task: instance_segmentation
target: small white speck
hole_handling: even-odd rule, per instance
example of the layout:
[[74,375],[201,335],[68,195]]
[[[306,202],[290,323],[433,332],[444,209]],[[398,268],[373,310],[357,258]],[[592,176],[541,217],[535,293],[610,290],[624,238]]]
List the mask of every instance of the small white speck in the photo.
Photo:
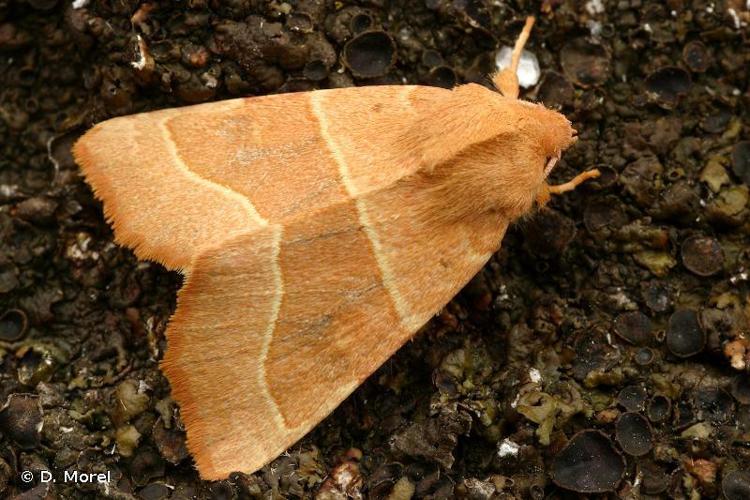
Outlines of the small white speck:
[[671,10],[670,13],[671,16],[673,17],[677,17],[677,12],[675,10]]
[[706,7],[706,12],[710,14],[714,12],[714,5],[713,3]]
[[638,488],[642,482],[643,472],[639,471],[633,483],[633,489],[638,492]]
[[591,35],[595,37],[600,35],[602,30],[602,24],[598,21],[591,19],[589,19],[586,23],[586,24],[589,29]]
[[735,88],[733,89],[732,90],[732,94],[733,96],[737,96],[741,95],[741,93],[740,89],[736,88]]
[[602,14],[605,10],[602,0],[589,0],[585,5],[586,11],[591,15]]
[[72,243],[66,250],[66,257],[72,260],[85,260],[93,257],[93,253],[89,251],[89,246],[92,240],[89,236],[84,233],[80,233],[77,237],[75,242]]
[[542,381],[542,376],[539,370],[535,368],[530,368],[529,371],[529,377],[532,383],[537,383],[537,384]]
[[740,273],[734,276],[730,277],[730,283],[735,284],[741,281],[747,281],[748,279],[748,273],[746,272],[740,272]]
[[143,70],[145,68],[147,60],[143,50],[143,41],[141,36],[137,34],[138,48],[138,60],[130,63],[132,67],[139,70]]
[[208,73],[205,73],[202,75],[202,79],[206,87],[212,89],[217,87],[218,85],[218,80],[212,75]]
[[644,31],[649,32],[647,33],[652,33],[653,30],[652,29],[649,23],[645,23],[643,26]]
[[628,310],[630,310],[636,307],[636,303],[632,300],[623,292],[621,287],[616,287],[615,292],[612,296],[612,298],[618,307]]
[[10,185],[11,184],[4,184],[0,186],[0,196],[8,198],[20,196],[20,190],[18,185],[14,184]]
[[740,18],[734,8],[729,8],[728,10],[727,8],[727,13],[731,16],[734,23],[734,28],[739,30],[741,26],[741,22]]
[[74,0],[72,3],[72,8],[77,10],[82,8],[88,5],[89,1],[90,0]]
[[515,398],[513,402],[511,402],[511,408],[516,408],[520,399],[520,393],[518,393]]
[[[537,58],[531,51],[523,50],[521,56],[518,67],[517,74],[520,86],[524,88],[532,87],[538,83],[541,73],[539,63]],[[504,46],[497,52],[495,60],[497,69],[502,70],[510,66],[511,61],[512,47]]]
[[412,33],[410,29],[406,27],[405,27],[398,31],[398,37],[401,42],[406,42],[410,41],[413,37]]
[[704,199],[700,199],[699,202],[699,203],[701,207],[705,207],[707,204],[707,203]]
[[501,443],[498,449],[498,457],[503,458],[509,456],[517,456],[521,446],[507,438],[501,442]]

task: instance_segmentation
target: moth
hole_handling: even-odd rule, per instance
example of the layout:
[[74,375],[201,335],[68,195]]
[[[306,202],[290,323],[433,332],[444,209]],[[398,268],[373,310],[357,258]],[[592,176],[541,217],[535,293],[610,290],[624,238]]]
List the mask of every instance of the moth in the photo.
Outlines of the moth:
[[514,47],[511,66],[492,77],[495,90],[476,84],[459,85],[451,90],[417,85],[355,87],[236,99],[119,117],[97,124],[77,141],[72,151],[122,245],[132,248],[139,258],[153,260],[186,275],[175,312],[166,330],[167,348],[161,366],[170,383],[186,428],[188,446],[203,479],[221,479],[236,471],[252,473],[274,459],[322,420],[436,313],[480,270],[498,248],[509,224],[554,194],[565,192],[598,173],[592,169],[561,185],[549,186],[545,180],[565,150],[576,141],[576,132],[562,114],[519,98],[517,66],[534,21],[529,17]]

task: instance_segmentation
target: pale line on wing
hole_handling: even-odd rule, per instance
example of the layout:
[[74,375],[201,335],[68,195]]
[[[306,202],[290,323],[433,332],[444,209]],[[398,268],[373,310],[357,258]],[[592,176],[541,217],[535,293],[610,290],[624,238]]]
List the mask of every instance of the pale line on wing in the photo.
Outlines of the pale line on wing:
[[372,226],[364,199],[358,198],[359,191],[352,180],[349,168],[339,146],[330,133],[325,112],[322,108],[319,98],[320,94],[310,93],[310,99],[313,113],[318,121],[321,135],[327,144],[334,159],[338,166],[341,179],[348,194],[355,202],[360,223],[371,242],[375,258],[381,272],[384,287],[391,297],[402,324],[406,328],[410,330],[413,316],[406,302],[397,288],[393,272],[383,249],[379,238]]
[[163,137],[167,144],[167,149],[175,165],[187,176],[192,180],[212,190],[216,191],[233,200],[241,204],[251,220],[260,226],[263,227],[268,225],[268,220],[262,217],[248,198],[224,185],[205,178],[196,173],[184,162],[180,156],[167,123],[171,117],[167,116],[159,122],[159,124]]
[[259,361],[259,385],[263,387],[264,394],[276,411],[275,420],[280,424],[286,427],[286,420],[281,412],[276,400],[271,395],[267,379],[266,362],[275,330],[277,325],[284,291],[283,277],[279,260],[283,230],[282,226],[275,224],[271,226],[273,242],[272,243],[273,254],[272,259],[272,272],[276,293],[271,308],[271,313],[267,328],[264,332]]

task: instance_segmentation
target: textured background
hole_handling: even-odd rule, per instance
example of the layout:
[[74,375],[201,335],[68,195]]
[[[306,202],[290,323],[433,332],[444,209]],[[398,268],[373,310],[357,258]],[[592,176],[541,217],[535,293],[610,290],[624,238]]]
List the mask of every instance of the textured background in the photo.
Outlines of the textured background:
[[[610,497],[663,497],[750,498],[750,383],[748,379],[748,185],[750,181],[749,9],[745,1],[633,0],[608,1],[354,0],[99,2],[44,0],[0,0],[0,405],[0,496],[23,498],[299,498],[568,498],[580,491],[611,490]],[[605,177],[516,224],[488,265],[427,327],[300,443],[257,474],[214,483],[201,483],[186,452],[179,414],[157,365],[165,347],[163,335],[182,278],[115,245],[100,209],[69,156],[70,143],[91,124],[116,115],[239,96],[375,83],[444,85],[484,79],[500,46],[511,44],[527,14],[539,16],[529,47],[540,61],[544,78],[524,96],[563,109],[581,136],[552,176],[559,182],[590,166],[603,168]],[[22,483],[22,470],[112,471],[109,485]],[[582,475],[571,458],[586,448],[595,459]],[[138,69],[138,36],[149,54]]]

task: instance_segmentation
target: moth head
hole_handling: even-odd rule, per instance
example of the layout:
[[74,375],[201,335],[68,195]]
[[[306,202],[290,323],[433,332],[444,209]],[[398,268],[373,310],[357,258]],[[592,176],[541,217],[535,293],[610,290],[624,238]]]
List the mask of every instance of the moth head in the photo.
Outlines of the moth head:
[[495,205],[515,217],[527,212],[539,198],[539,193],[547,192],[546,180],[565,152],[577,139],[575,130],[568,119],[563,115],[542,105],[521,100],[500,97],[495,108],[497,118],[493,122],[497,132],[496,139],[487,143],[494,155],[494,164],[486,171],[492,174],[483,180],[488,185],[487,189],[493,189],[498,193],[494,200]]
[[527,136],[532,140],[536,147],[540,158],[539,164],[542,180],[546,179],[561,158],[564,151],[577,141],[577,132],[572,126],[570,122],[563,114],[547,108],[540,104],[535,104],[518,100],[519,104],[528,108],[528,122],[525,127]]
[[530,153],[532,169],[531,181],[528,185],[534,194],[534,199],[538,206],[544,206],[550,199],[551,195],[563,193],[574,189],[583,182],[589,179],[598,177],[600,173],[597,169],[592,169],[582,172],[567,182],[557,185],[549,185],[546,180],[560,159],[564,151],[577,141],[577,132],[565,116],[553,110],[548,109],[541,105],[525,103],[534,109],[528,115],[532,118],[527,121],[524,132],[526,136],[533,140],[528,143],[533,145]]
[[[440,196],[441,201],[448,195],[455,198],[454,204],[459,205],[465,200],[471,200],[471,212],[500,211],[513,220],[532,209],[540,194],[549,191],[545,181],[564,153],[576,140],[576,132],[565,116],[540,104],[507,97],[475,84],[466,84],[455,89],[443,108],[430,112],[440,117],[430,122],[419,122],[420,126],[414,129],[414,142],[422,153],[420,157],[430,175],[449,175],[454,180],[443,184],[449,192]],[[450,141],[445,140],[446,129],[453,135]]]

